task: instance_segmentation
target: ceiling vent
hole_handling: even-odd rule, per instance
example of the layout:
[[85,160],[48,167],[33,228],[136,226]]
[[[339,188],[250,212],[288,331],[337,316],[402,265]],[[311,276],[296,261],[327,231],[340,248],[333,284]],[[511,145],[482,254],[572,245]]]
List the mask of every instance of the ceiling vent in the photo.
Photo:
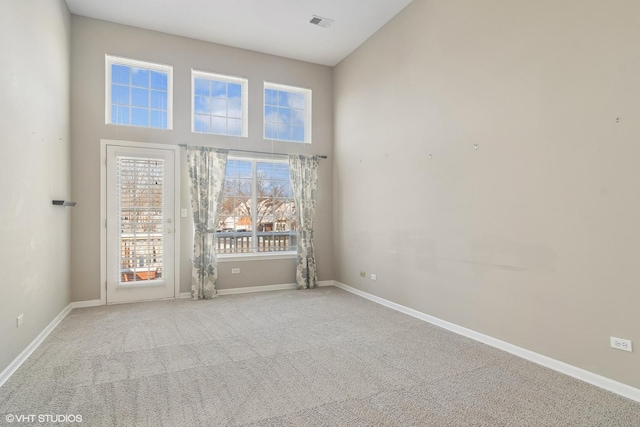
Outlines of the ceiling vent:
[[334,20],[326,18],[321,17],[314,15],[312,19],[309,21],[310,23],[321,27],[326,28],[330,27],[334,22]]

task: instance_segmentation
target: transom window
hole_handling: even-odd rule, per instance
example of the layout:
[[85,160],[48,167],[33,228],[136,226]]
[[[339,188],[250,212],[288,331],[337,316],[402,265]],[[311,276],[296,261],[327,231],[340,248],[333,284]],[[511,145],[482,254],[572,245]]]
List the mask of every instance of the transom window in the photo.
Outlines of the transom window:
[[112,124],[138,126],[165,129],[172,129],[172,66],[151,63],[106,55],[106,123]]
[[192,122],[192,131],[211,134],[246,137],[248,128],[247,121],[247,79],[192,70],[192,103],[193,107]]
[[264,82],[264,138],[267,139],[303,143],[311,143],[311,91],[312,90]]
[[224,190],[221,209],[218,218],[216,237],[216,248],[218,254],[249,254],[275,252],[288,252],[296,250],[296,234],[295,205],[291,188],[288,162],[268,160],[229,157],[227,163]]

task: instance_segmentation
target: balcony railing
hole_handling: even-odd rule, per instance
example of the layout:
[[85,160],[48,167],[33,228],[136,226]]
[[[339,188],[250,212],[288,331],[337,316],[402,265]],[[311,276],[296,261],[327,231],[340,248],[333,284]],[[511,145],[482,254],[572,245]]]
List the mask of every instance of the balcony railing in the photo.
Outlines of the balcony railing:
[[[218,254],[249,253],[254,253],[252,232],[249,231],[245,232],[216,232],[215,239],[216,250]],[[275,252],[296,251],[297,237],[295,231],[291,232],[256,232],[257,241],[256,250],[261,253],[266,252]]]
[[150,233],[146,234],[142,233],[136,235],[124,233],[120,235],[120,282],[142,281],[162,278],[163,256],[163,239],[161,233]]

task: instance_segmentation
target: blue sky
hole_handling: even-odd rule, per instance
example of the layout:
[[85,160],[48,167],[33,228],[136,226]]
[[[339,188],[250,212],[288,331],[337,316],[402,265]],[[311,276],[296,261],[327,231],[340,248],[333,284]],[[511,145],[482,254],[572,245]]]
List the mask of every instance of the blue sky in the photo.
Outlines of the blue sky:
[[111,87],[112,123],[159,128],[167,128],[168,94],[168,75],[164,72],[144,69],[118,64],[111,64],[112,83]]

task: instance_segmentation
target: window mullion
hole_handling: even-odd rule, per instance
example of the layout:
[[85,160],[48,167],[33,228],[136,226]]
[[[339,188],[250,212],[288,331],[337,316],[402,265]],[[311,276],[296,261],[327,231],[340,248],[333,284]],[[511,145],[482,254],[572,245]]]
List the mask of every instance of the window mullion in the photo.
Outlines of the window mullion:
[[252,216],[251,220],[253,225],[252,228],[252,239],[253,253],[258,253],[258,240],[257,231],[258,227],[257,220],[257,161],[252,159]]

